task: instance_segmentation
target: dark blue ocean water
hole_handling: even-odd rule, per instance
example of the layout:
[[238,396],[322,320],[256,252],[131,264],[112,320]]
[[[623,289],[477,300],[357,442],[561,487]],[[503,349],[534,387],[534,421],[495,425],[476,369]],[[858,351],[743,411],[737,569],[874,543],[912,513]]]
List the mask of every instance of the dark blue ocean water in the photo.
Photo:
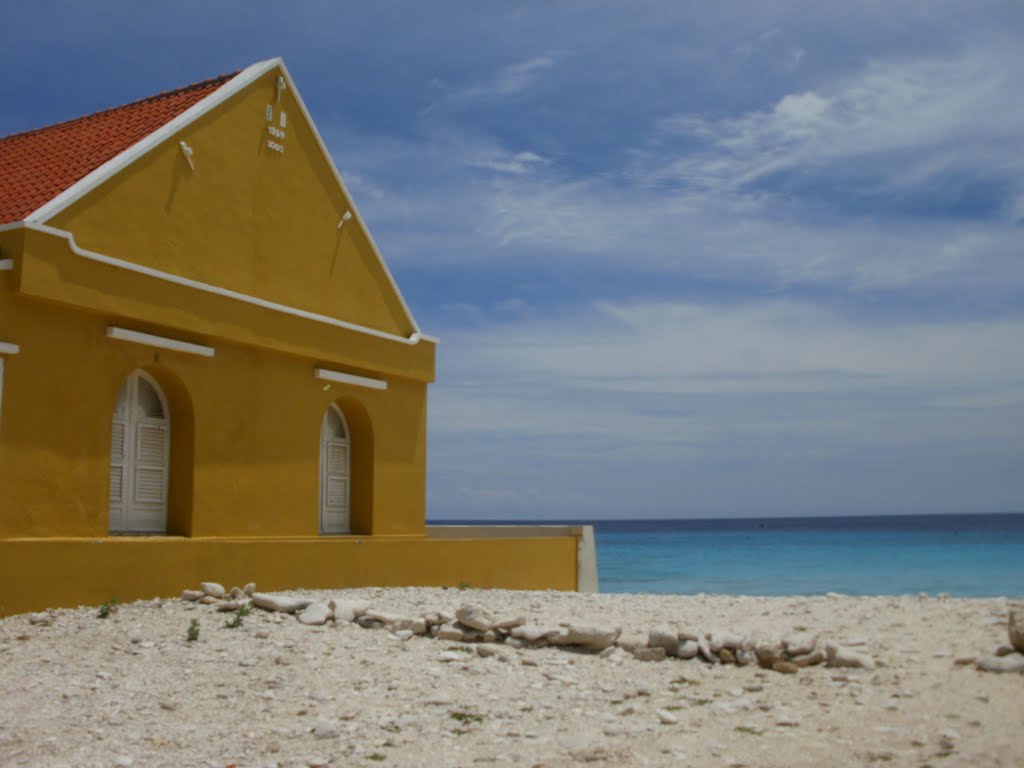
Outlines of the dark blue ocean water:
[[953,596],[1024,596],[1024,514],[948,515],[748,519],[742,520],[646,520],[594,521],[601,592],[683,594],[810,595],[834,592],[854,595],[948,593]]

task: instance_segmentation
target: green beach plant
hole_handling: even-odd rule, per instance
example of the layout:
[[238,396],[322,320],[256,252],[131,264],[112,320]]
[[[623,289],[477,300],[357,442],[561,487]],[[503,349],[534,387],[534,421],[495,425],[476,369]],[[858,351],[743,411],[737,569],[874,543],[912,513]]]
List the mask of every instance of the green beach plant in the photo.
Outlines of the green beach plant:
[[198,619],[193,618],[187,631],[186,638],[188,642],[194,642],[198,640],[200,635],[200,628]]
[[243,619],[251,613],[251,607],[247,604],[245,604],[240,606],[234,611],[233,618],[225,623],[225,628],[237,628],[243,625]]
[[118,599],[111,599],[101,604],[98,609],[97,613],[97,617],[103,619],[108,618],[111,614],[116,612],[118,607]]

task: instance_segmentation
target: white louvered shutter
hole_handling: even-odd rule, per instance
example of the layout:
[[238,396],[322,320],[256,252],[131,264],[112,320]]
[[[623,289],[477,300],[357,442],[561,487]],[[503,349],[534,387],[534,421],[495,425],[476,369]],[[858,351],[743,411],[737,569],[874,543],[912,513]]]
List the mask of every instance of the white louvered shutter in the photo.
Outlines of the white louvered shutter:
[[348,532],[348,445],[346,440],[335,438],[324,441],[324,472],[323,527],[325,532],[334,533]]
[[112,427],[109,501],[109,530],[114,531],[125,530],[125,505],[129,480],[127,476],[128,442],[129,437],[128,416],[129,383],[127,380],[120,390],[114,412]]
[[111,531],[156,533],[166,531],[169,460],[169,422],[162,398],[152,384],[137,371],[131,375],[115,410],[111,455],[110,512]]

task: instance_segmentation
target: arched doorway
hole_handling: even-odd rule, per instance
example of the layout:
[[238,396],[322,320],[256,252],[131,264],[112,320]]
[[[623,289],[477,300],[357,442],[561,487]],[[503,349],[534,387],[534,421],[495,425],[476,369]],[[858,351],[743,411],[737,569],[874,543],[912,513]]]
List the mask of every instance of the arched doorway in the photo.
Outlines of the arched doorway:
[[129,375],[118,394],[113,416],[110,475],[109,532],[165,533],[167,529],[167,508],[170,443],[170,416],[165,396],[154,378],[144,371],[136,370]]
[[320,532],[326,534],[344,534],[350,532],[350,442],[349,431],[343,414],[337,406],[333,404],[328,407],[322,422],[320,452]]

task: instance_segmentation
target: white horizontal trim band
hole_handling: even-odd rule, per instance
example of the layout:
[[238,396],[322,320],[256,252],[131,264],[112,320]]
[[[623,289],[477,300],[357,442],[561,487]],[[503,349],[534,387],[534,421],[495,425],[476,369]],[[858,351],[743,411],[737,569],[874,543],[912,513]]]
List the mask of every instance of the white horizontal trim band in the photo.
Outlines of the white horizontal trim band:
[[[26,222],[18,222],[13,224],[0,226],[0,232],[18,227],[22,227],[61,237],[67,240],[72,251],[76,254],[87,259],[208,293],[225,297],[274,311],[384,339],[410,345],[416,345],[423,337],[418,331],[407,338],[300,309],[258,298],[223,288],[118,259],[79,247],[76,242],[73,233],[45,225]],[[437,343],[431,336],[428,340]]]
[[214,348],[173,339],[130,330],[118,327],[110,326],[107,330],[107,337],[120,340],[208,357],[213,357],[215,353]]
[[0,271],[9,271],[13,270],[14,263],[12,259],[0,259]]
[[350,374],[343,373],[321,368],[315,368],[314,373],[315,377],[322,380],[344,383],[382,391],[387,389],[388,383],[382,380]]
[[0,342],[0,354],[7,355],[12,355],[20,353],[20,347],[16,344],[10,343]]

